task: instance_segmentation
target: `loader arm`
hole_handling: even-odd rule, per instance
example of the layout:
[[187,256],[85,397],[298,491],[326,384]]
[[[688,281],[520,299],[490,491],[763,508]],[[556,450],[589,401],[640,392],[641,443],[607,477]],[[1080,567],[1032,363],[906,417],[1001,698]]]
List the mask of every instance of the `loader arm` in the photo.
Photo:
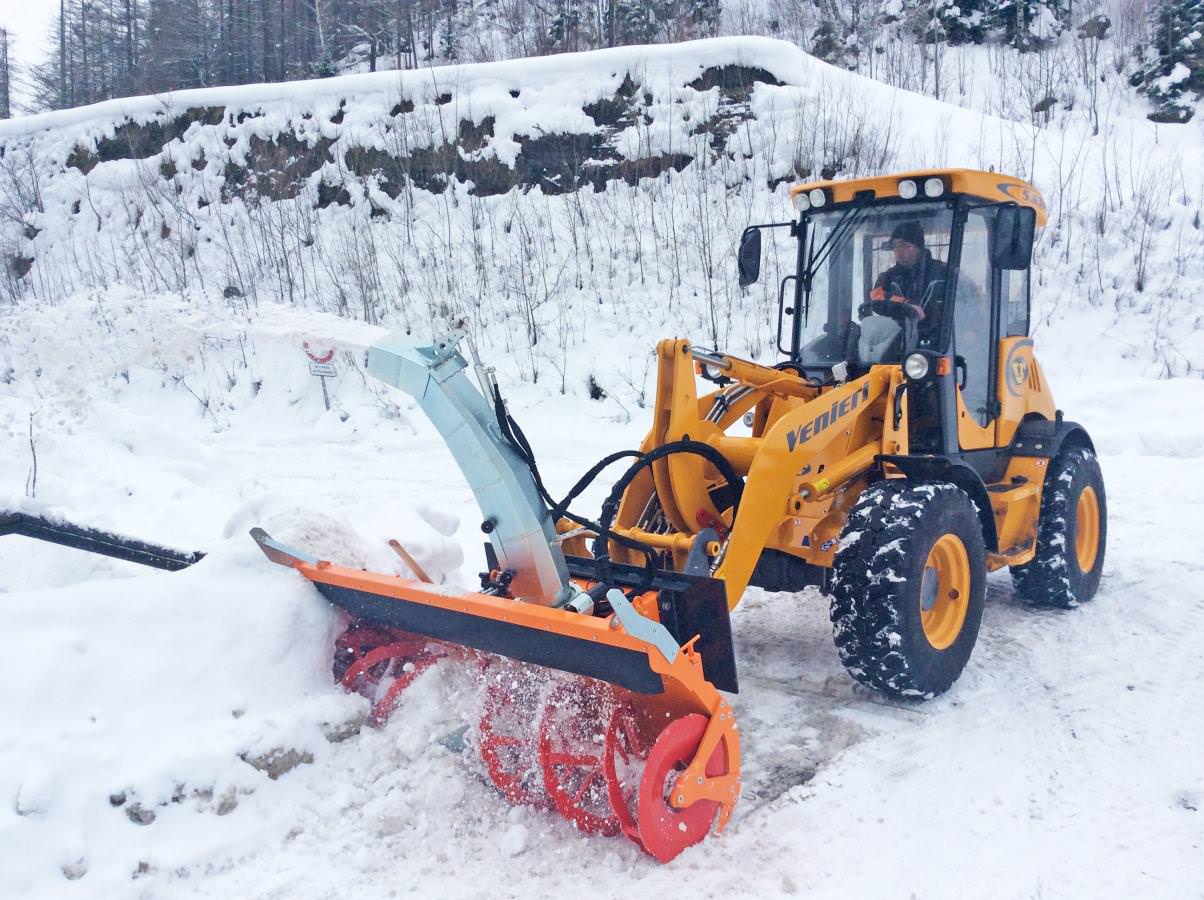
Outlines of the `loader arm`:
[[[764,366],[721,353],[696,350],[685,340],[668,340],[658,346],[659,370],[655,422],[641,449],[645,452],[675,441],[698,440],[719,452],[746,481],[735,518],[718,471],[700,455],[676,454],[659,461],[627,490],[619,513],[622,533],[655,545],[671,554],[679,569],[696,550],[696,543],[708,528],[722,535],[712,556],[711,574],[724,581],[729,609],[734,607],[750,582],[763,550],[769,547],[819,565],[830,565],[836,534],[843,523],[845,491],[856,479],[876,464],[880,455],[907,453],[907,401],[899,366],[877,366],[861,377],[824,390],[791,371]],[[699,399],[696,390],[696,363],[712,367],[730,381],[721,390]],[[727,430],[755,408],[753,436],[728,435]]]
[[[802,529],[804,521],[822,521],[830,511],[833,493],[845,489],[849,482],[873,466],[882,452],[881,427],[867,428],[870,419],[881,418],[892,383],[892,368],[884,366],[826,392],[782,415],[759,440],[759,446],[749,468],[746,484],[725,551],[715,574],[725,582],[729,608],[734,608],[747,587],[764,548],[781,542],[780,533],[810,535],[811,529]],[[866,432],[876,433],[877,439],[864,437]]]

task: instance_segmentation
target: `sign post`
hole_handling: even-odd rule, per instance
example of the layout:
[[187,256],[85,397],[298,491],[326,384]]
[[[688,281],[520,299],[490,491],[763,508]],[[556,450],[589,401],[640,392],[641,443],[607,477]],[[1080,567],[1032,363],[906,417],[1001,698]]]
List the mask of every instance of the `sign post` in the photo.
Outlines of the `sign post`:
[[312,350],[307,340],[303,344],[303,349],[310,361],[309,366],[310,375],[320,377],[325,409],[330,411],[330,402],[325,379],[336,377],[337,371],[332,361],[335,352],[334,347],[322,354],[317,353]]

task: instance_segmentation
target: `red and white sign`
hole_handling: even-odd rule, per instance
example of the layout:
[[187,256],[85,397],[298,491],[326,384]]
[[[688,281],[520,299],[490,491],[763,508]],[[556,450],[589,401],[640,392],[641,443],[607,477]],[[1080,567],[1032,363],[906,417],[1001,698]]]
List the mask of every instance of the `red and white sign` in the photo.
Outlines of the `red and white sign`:
[[326,364],[331,362],[335,353],[334,347],[330,349],[323,354],[319,354],[313,351],[308,341],[304,341],[303,346],[304,352],[311,361],[318,364]]

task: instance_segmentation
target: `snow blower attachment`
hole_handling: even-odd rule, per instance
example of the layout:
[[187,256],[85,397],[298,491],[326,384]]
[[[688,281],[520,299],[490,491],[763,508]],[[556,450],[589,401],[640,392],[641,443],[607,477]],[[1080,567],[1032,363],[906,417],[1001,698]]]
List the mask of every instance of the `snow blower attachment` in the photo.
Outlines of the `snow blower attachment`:
[[[1044,202],[1032,186],[1006,175],[951,169],[802,185],[791,190],[798,219],[746,228],[739,247],[739,283],[749,285],[760,275],[760,230],[783,227],[797,243],[795,270],[780,284],[777,365],[764,365],[679,340],[661,341],[652,427],[640,449],[601,459],[559,503],[548,495],[525,437],[508,413],[491,372],[474,359],[480,392],[469,383],[457,333],[426,347],[393,335],[369,351],[369,372],[415,397],[445,439],[481,506],[490,562],[479,592],[457,593],[423,582],[339,567],[282,546],[260,531],[253,532],[267,556],[299,571],[355,620],[336,648],[336,673],[350,688],[394,678],[375,710],[384,717],[398,692],[439,655],[473,655],[488,680],[478,745],[491,781],[509,800],[554,808],[585,831],[626,834],[661,861],[727,824],[739,791],[739,740],[732,710],[719,692],[737,690],[728,613],[750,585],[774,591],[825,590],[839,657],[853,678],[893,698],[930,698],[950,688],[965,666],[977,637],[988,571],[1010,566],[1017,594],[1033,605],[1072,607],[1091,598],[1098,587],[1106,534],[1105,489],[1089,436],[1057,410],[1028,335],[1028,278],[1035,227],[1045,222]],[[629,460],[594,521],[569,510],[570,504],[603,468]],[[715,388],[700,397],[700,377]]]
[[[465,335],[456,333],[428,347],[394,334],[369,349],[368,372],[414,397],[442,435],[476,496],[489,542],[490,568],[478,593],[454,592],[427,582],[337,566],[281,544],[258,528],[251,533],[270,560],[296,569],[355,621],[336,648],[336,673],[347,687],[396,675],[374,710],[383,719],[400,691],[441,655],[477,653],[488,685],[480,725],[480,751],[491,780],[509,800],[551,806],[586,832],[628,835],[653,856],[664,861],[727,823],[738,794],[739,743],[734,716],[718,690],[737,690],[726,591],[705,569],[688,574],[566,555],[554,524],[566,505],[547,502],[526,441],[506,412],[491,373],[477,363],[477,375],[491,402],[468,380],[466,359],[456,350]],[[542,678],[543,669],[579,677]]]

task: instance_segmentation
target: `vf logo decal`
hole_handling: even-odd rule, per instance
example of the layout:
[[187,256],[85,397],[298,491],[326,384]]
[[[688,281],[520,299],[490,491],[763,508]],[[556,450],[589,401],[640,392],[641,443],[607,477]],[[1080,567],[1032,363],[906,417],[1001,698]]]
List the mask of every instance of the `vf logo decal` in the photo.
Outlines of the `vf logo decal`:
[[1023,357],[1017,357],[1011,362],[1010,375],[1012,384],[1017,387],[1023,384],[1028,378],[1029,368],[1027,360]]
[[1030,376],[1031,364],[1027,353],[1021,352],[1033,345],[1032,340],[1025,340],[1017,343],[1009,352],[1004,365],[1006,386],[1009,394],[1014,397],[1021,397],[1025,386]]

